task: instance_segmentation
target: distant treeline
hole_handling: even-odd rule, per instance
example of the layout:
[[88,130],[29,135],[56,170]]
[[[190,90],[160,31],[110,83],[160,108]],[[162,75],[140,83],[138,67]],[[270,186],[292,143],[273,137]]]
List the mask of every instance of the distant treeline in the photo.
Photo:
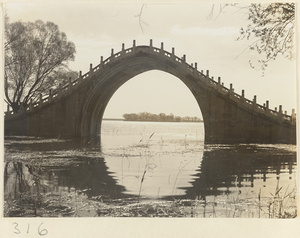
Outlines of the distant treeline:
[[195,117],[191,117],[185,116],[186,117],[175,116],[172,114],[167,115],[164,113],[154,114],[146,112],[142,112],[137,114],[136,113],[124,114],[123,116],[125,121],[147,121],[166,122],[201,122],[203,121],[199,118]]

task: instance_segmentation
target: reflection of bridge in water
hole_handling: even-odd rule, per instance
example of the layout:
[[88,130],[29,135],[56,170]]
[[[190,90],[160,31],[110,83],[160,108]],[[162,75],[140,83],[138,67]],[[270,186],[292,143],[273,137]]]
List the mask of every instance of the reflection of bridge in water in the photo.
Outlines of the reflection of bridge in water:
[[116,54],[112,49],[110,57],[105,60],[101,56],[101,63],[95,67],[90,64],[90,71],[83,75],[80,71],[79,78],[53,91],[49,91],[48,95],[40,95],[40,101],[31,104],[17,113],[7,112],[5,118],[5,134],[55,137],[59,136],[83,138],[88,140],[98,138],[105,109],[113,94],[127,81],[137,75],[150,70],[161,70],[176,76],[188,87],[198,103],[203,116],[205,132],[205,143],[279,143],[296,144],[296,116],[294,110],[291,116],[283,112],[281,105],[274,110],[270,110],[268,101],[263,105],[257,104],[256,96],[251,100],[246,99],[244,89],[240,95],[234,92],[232,85],[228,88],[224,87],[219,77],[217,82],[209,74],[208,70],[205,74],[197,70],[197,64],[187,64],[185,54],[182,58],[176,57],[174,47],[171,53],[164,50],[162,42],[160,48],[153,47],[151,39],[149,46],[136,46],[134,41],[132,47],[127,49],[122,44],[122,50]]
[[[237,192],[240,188],[249,189],[255,187],[256,195],[259,193],[259,188],[268,191],[268,196],[275,191],[277,182],[281,185],[279,186],[286,185],[284,179],[295,179],[296,159],[296,152],[286,150],[277,148],[262,147],[258,147],[255,145],[239,145],[232,147],[221,147],[214,149],[204,151],[202,162],[197,174],[195,174],[196,179],[192,183],[192,187],[186,188],[186,196],[190,198],[195,198],[204,199],[208,196],[216,196],[222,194],[228,194],[232,192]],[[272,184],[265,183],[268,180],[275,180],[275,177],[277,181]],[[267,184],[268,184],[267,188],[263,188]]]
[[[245,145],[236,147],[223,148],[208,150],[204,151],[202,162],[194,170],[190,177],[185,178],[188,182],[192,177],[194,182],[191,182],[189,187],[176,188],[184,191],[181,195],[171,194],[164,196],[171,199],[178,198],[204,199],[208,196],[216,196],[236,192],[236,188],[241,189],[252,188],[255,182],[254,188],[257,196],[259,188],[269,191],[274,192],[269,186],[276,186],[276,182],[268,183],[276,177],[280,184],[284,184],[284,179],[295,179],[296,153],[279,149],[249,147]],[[6,199],[17,199],[23,191],[24,193],[31,189],[29,185],[34,186],[33,182],[35,173],[39,175],[39,183],[43,189],[40,190],[41,193],[58,192],[62,189],[67,190],[73,188],[77,191],[86,194],[89,198],[97,196],[101,196],[102,201],[109,201],[113,199],[137,197],[139,186],[136,187],[135,194],[128,194],[127,191],[131,184],[125,182],[121,186],[120,181],[117,181],[115,177],[120,168],[108,167],[104,159],[79,156],[76,158],[71,158],[71,162],[63,162],[52,165],[46,164],[24,164],[20,162],[7,162],[5,165],[4,177],[5,187],[5,195]],[[165,177],[160,180],[168,180],[168,173],[165,173]],[[157,187],[168,190],[168,187],[162,187],[161,183]],[[157,192],[150,197],[157,197]],[[267,188],[262,188],[267,184]],[[256,153],[252,153],[255,149]]]

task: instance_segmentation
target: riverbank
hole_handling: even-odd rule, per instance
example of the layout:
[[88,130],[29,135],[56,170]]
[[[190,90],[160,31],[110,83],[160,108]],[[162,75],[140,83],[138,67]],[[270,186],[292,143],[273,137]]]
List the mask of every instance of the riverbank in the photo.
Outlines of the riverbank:
[[7,217],[198,217],[203,218],[207,217],[220,218],[294,218],[297,216],[295,191],[283,197],[275,195],[268,198],[261,198],[258,194],[257,198],[241,199],[233,197],[228,197],[224,200],[220,199],[216,199],[212,202],[195,199],[180,199],[172,201],[139,201],[136,199],[115,199],[105,200],[105,197],[98,196],[87,199],[83,194],[78,191],[73,191],[64,193],[29,196],[25,194],[18,200],[9,201],[5,201],[4,206],[4,216]]

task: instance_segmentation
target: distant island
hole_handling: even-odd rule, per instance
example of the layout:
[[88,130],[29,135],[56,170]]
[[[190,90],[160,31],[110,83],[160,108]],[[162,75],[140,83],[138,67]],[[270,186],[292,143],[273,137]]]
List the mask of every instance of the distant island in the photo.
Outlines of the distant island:
[[199,118],[195,117],[191,117],[185,116],[186,117],[175,116],[172,114],[167,115],[167,114],[164,113],[154,114],[146,112],[142,112],[137,114],[135,113],[125,114],[123,115],[124,121],[144,121],[163,122],[202,122],[204,121]]

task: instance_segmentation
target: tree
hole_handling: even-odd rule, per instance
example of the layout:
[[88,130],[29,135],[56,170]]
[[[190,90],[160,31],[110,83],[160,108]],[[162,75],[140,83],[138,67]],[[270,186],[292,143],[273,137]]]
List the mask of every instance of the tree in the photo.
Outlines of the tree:
[[51,22],[44,22],[40,20],[26,23],[20,21],[12,23],[9,23],[6,17],[5,42],[5,76],[4,89],[6,101],[12,108],[15,113],[22,107],[26,107],[31,100],[36,101],[40,93],[47,88],[55,86],[59,83],[58,80],[54,80],[59,74],[63,74],[69,71],[66,63],[71,60],[74,60],[75,46],[72,42],[68,41],[65,33],[59,31],[58,26]]
[[[262,55],[262,59],[258,60],[258,64],[262,70],[265,70],[269,61],[274,60],[280,55],[282,55],[290,59],[294,59],[294,45],[295,23],[295,3],[270,3],[260,4],[254,3],[249,5],[235,4],[220,4],[219,6],[213,5],[210,13],[208,17],[211,20],[216,18],[228,8],[235,8],[239,11],[245,11],[247,18],[251,23],[246,27],[241,28],[239,37],[236,38],[239,40],[253,40],[253,42],[246,48],[255,51]],[[250,65],[254,68],[253,63],[249,61]]]
[[278,55],[282,55],[290,59],[294,59],[294,45],[295,23],[295,3],[273,3],[269,4],[251,4],[248,8],[248,19],[252,22],[245,28],[241,28],[239,39],[243,39],[258,38],[249,47],[250,50],[255,50],[260,54],[264,54],[264,59],[259,60],[262,69],[264,70],[270,60],[275,60]]

